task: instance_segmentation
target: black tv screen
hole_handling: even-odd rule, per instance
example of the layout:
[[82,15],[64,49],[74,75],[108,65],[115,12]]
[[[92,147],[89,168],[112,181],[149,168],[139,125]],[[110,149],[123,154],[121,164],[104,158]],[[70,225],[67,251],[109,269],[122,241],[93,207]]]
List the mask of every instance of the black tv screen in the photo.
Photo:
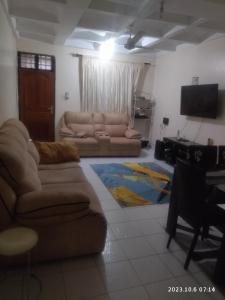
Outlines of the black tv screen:
[[217,114],[218,92],[218,84],[209,84],[207,85],[200,85],[182,86],[181,89],[181,107],[180,111],[181,115],[193,116],[205,118],[216,118]]

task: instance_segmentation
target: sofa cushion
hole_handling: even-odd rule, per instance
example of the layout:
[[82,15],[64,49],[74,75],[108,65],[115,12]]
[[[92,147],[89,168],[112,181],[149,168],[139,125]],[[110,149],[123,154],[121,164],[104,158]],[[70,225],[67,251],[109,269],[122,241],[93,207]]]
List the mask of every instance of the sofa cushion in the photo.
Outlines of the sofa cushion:
[[86,181],[87,182],[67,183],[43,185],[43,190],[46,191],[53,191],[57,192],[62,191],[66,191],[69,193],[74,193],[74,192],[83,194],[88,195],[89,203],[89,208],[95,212],[99,213],[103,212],[101,205],[99,201],[93,188],[90,183]]
[[16,210],[17,215],[26,219],[31,219],[49,217],[57,215],[72,214],[75,212],[79,213],[81,211],[87,210],[89,205],[89,200],[87,196],[83,192],[71,191],[67,191],[65,188],[60,191],[56,190],[50,190],[46,189],[43,191],[33,192],[25,194],[18,199]]
[[129,147],[132,146],[132,147],[135,146],[139,147],[140,145],[140,140],[134,139],[128,139],[125,137],[112,137],[110,140],[111,143],[110,146],[113,150],[113,148],[120,149],[122,149],[126,147],[129,151]]
[[128,115],[124,113],[104,113],[104,124],[107,125],[117,125],[121,124],[128,125],[129,121]]
[[23,149],[19,143],[14,139],[10,138],[6,139],[5,137],[0,135],[0,173],[10,186],[12,186],[15,192],[19,195],[28,192],[41,189],[41,185],[40,180],[37,173],[37,170],[35,171],[36,164],[26,149]]
[[86,138],[65,138],[62,140],[72,142],[76,144],[78,146],[79,150],[86,149],[90,149],[91,147],[92,151],[94,149],[98,149],[99,145],[97,139],[93,137],[90,137]]
[[77,168],[58,169],[52,170],[39,170],[39,176],[42,184],[62,183],[67,182],[81,182],[85,181],[85,177],[80,167],[75,167]]
[[45,164],[58,163],[72,161],[79,161],[79,155],[77,147],[72,143],[66,142],[39,142],[35,141],[35,144],[38,150],[40,157],[40,163]]
[[64,115],[64,120],[66,125],[71,124],[92,124],[93,122],[93,118],[92,113],[82,112],[76,112],[67,111]]
[[10,126],[14,131],[16,127],[18,131],[20,131],[21,135],[22,134],[26,141],[27,141],[31,138],[30,137],[29,133],[27,129],[23,123],[17,119],[9,119],[3,123],[3,126],[8,126],[6,127]]
[[137,131],[133,129],[129,129],[131,128],[127,129],[125,133],[125,137],[129,138],[130,139],[139,139],[141,138],[141,134]]
[[104,131],[105,129],[104,122],[104,118],[103,113],[93,113],[93,119],[94,129],[95,133],[97,131]]
[[77,137],[79,136],[77,135],[82,135],[78,137],[86,137],[86,136],[90,137],[94,136],[94,126],[91,124],[77,124],[69,123],[68,125],[69,129],[70,129],[74,132],[74,136]]
[[11,223],[14,216],[16,201],[16,196],[15,192],[12,189],[2,177],[0,177],[0,216],[1,214],[0,221],[0,228],[3,228],[1,227],[6,226]]
[[40,156],[38,151],[34,143],[30,140],[29,140],[27,145],[28,147],[28,152],[32,157],[36,163],[38,166],[40,162]]
[[105,125],[105,131],[112,137],[124,137],[125,135],[125,133],[127,129],[127,125],[126,125],[120,124],[122,125]]

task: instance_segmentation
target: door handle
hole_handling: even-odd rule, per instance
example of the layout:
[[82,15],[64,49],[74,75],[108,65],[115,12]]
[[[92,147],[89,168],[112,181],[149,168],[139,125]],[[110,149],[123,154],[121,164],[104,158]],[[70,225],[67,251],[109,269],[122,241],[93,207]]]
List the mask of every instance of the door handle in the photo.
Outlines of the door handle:
[[53,113],[53,106],[52,104],[49,108],[48,106],[48,112],[49,110],[52,115]]

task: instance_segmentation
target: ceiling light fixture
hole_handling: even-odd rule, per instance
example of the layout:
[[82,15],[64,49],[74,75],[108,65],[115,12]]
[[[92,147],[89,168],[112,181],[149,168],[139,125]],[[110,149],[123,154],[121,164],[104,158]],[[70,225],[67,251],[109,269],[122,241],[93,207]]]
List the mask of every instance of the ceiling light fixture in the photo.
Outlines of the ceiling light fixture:
[[113,38],[111,38],[101,44],[99,48],[99,53],[100,59],[105,60],[110,60],[112,57],[114,53],[115,49],[115,39]]

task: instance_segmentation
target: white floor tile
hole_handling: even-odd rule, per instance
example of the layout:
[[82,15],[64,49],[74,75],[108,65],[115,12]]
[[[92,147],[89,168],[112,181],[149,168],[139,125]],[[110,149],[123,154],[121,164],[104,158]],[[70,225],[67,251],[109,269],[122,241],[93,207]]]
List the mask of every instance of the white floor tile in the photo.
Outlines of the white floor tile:
[[154,249],[151,247],[144,237],[136,237],[138,238],[133,238],[118,240],[118,242],[120,246],[123,250],[127,258],[130,259],[143,257],[151,255],[155,253]]
[[161,261],[158,256],[154,255],[149,257],[139,259],[131,260],[132,264],[140,279],[143,285],[144,284],[145,284],[171,278],[173,276],[172,275],[166,267]]
[[3,280],[0,285],[0,299],[3,300],[19,300],[21,299],[22,287],[22,281],[20,280],[11,280],[5,279],[7,280]]
[[154,218],[152,219],[159,218],[166,218],[168,213],[168,204],[157,204],[159,205],[155,204],[157,205],[150,205],[145,207],[146,211],[147,213],[148,211],[149,217],[150,218]]
[[97,268],[90,268],[92,269],[87,269],[76,271],[68,272],[64,273],[65,287],[66,294],[67,300],[75,300],[73,299],[79,300],[101,295],[105,293],[105,289],[103,281],[101,277]]
[[106,242],[105,247],[102,253],[96,256],[96,262],[101,264],[114,262],[124,260],[126,260],[126,257],[122,250],[122,249],[118,241],[108,241],[110,242]]
[[83,257],[78,257],[70,258],[62,260],[62,272],[69,272],[75,270],[79,270],[91,268],[95,267],[95,261],[93,257],[94,256],[81,256]]
[[146,238],[150,244],[155,250],[158,253],[162,253],[169,252],[177,250],[180,250],[180,246],[174,241],[174,238],[171,242],[169,249],[166,248],[167,243],[168,241],[168,237],[169,237],[167,233],[165,231],[164,233],[154,234],[147,236],[146,237]]
[[140,282],[137,276],[132,267],[128,261],[124,261],[126,262],[118,262],[114,263],[106,264],[105,265],[100,267],[100,271],[104,280],[106,288],[109,292],[126,289],[140,285]]
[[161,281],[154,283],[150,284],[145,287],[147,291],[151,298],[151,299],[158,300],[190,300],[191,298],[186,294],[171,292],[169,292],[169,287],[178,287],[180,286],[180,282],[177,279],[173,278],[165,281]]
[[104,211],[113,210],[117,210],[121,208],[119,205],[115,200],[108,198],[101,197],[100,199],[101,205]]
[[61,260],[57,261],[43,263],[39,263],[35,264],[32,268],[32,272],[34,273],[38,276],[45,276],[53,274],[61,273],[61,269],[62,263],[61,265]]
[[[58,300],[66,300],[66,298],[64,288],[64,284],[62,274],[58,274],[54,275],[53,274],[51,275],[45,276],[41,278],[42,288],[42,290],[39,300],[47,300],[51,299]],[[35,299],[37,298],[33,297],[29,299]],[[34,293],[34,289],[32,289],[33,294]]]
[[116,238],[119,239],[127,238],[132,237],[142,236],[143,234],[142,230],[140,228],[139,224],[136,222],[129,222],[125,223],[119,223],[111,224],[111,228]]
[[106,243],[108,241],[112,241],[116,239],[115,235],[113,233],[112,228],[111,230],[109,223],[107,226],[107,230]]
[[110,293],[110,300],[150,300],[148,295],[144,288],[142,287],[134,287],[136,288],[131,288],[126,290],[118,291],[119,292]]
[[156,221],[158,220],[142,220],[137,222],[138,226],[141,231],[143,235],[149,235],[157,233],[164,233],[165,231],[163,227]]
[[145,208],[147,207],[131,207],[127,208],[124,208],[124,211],[126,215],[128,220],[131,221],[147,219],[149,218],[149,214],[147,210]]
[[164,253],[159,255],[160,260],[164,263],[171,273],[175,276],[179,276],[186,275],[187,271],[184,268],[182,263],[178,260],[176,256],[173,255],[173,253]]
[[[200,285],[198,281],[192,276],[188,274],[188,275],[183,276],[179,277],[177,277],[177,279],[180,283],[180,285],[184,288],[192,287],[190,288],[194,289],[192,288],[196,287],[198,288]],[[204,293],[197,291],[196,293],[192,292],[188,293],[191,298],[191,299],[198,300],[210,300],[211,298],[209,294],[205,293]]]
[[129,219],[124,210],[125,209],[121,209],[117,210],[107,211],[105,214],[106,218],[109,223],[118,223],[125,222],[129,221]]
[[[182,250],[178,251],[174,251],[173,254],[177,257],[179,261],[183,264],[185,263],[186,255],[187,257],[187,252],[185,252]],[[199,266],[198,267],[197,263],[192,260],[191,260],[189,265],[188,270],[189,273],[193,273],[200,272],[201,270]]]
[[210,297],[214,300],[224,300],[225,298],[225,289],[224,285],[223,287],[221,286],[220,288],[215,285],[210,279],[207,275],[201,272],[200,272],[193,274],[193,277],[198,281],[199,285],[204,287],[204,286],[212,288],[215,287],[215,292],[210,293]]

